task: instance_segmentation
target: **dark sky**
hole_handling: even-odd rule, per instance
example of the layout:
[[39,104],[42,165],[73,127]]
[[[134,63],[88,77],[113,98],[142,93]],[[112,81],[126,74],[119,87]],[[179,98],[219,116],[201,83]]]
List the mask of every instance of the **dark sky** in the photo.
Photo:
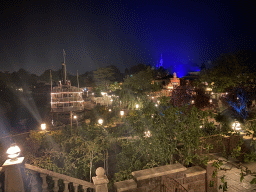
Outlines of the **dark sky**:
[[256,20],[253,2],[223,1],[214,0],[210,1],[169,1],[107,1],[56,1],[52,0],[41,3],[14,1],[5,1],[1,3],[0,24],[0,71],[15,71],[22,67],[32,73],[39,74],[48,69],[58,70],[63,62],[63,49],[65,49],[67,70],[75,75],[78,69],[80,74],[102,67],[110,65],[117,65],[122,72],[125,68],[139,63],[154,64],[160,59],[160,55],[163,54],[164,67],[170,67],[174,70],[182,70],[190,65],[200,64],[217,56],[224,52],[229,52],[241,49],[250,49],[255,50],[255,31],[253,30]]

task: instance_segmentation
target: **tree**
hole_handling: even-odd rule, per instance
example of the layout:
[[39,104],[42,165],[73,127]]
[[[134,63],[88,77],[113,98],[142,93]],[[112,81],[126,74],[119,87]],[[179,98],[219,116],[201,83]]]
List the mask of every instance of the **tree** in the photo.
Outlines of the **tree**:
[[108,137],[100,126],[94,124],[90,125],[83,125],[78,127],[78,129],[73,130],[72,135],[70,135],[71,130],[69,125],[64,128],[65,129],[50,132],[46,134],[36,132],[32,131],[28,139],[27,144],[28,149],[24,151],[27,158],[27,162],[34,165],[50,170],[68,175],[81,179],[85,180],[90,181],[91,177],[91,173],[95,171],[94,163],[98,162],[103,161],[103,156],[104,152],[108,147]]
[[104,68],[99,68],[95,71],[93,73],[93,77],[96,84],[99,88],[99,89],[103,91],[107,91],[109,87],[110,84],[115,80],[115,76],[113,75],[115,75],[114,70],[112,67],[108,67]]
[[183,86],[179,86],[172,91],[172,95],[170,100],[173,105],[176,106],[180,107],[186,105],[190,104],[193,98],[193,93],[194,91],[192,87],[190,86],[185,85]]
[[129,71],[129,75],[133,75],[139,73],[140,71],[144,71],[149,67],[147,65],[143,64],[137,64],[139,65],[132,66]]
[[255,56],[251,54],[246,54],[249,52],[245,51],[241,51],[233,54],[225,54],[221,55],[218,59],[213,62],[213,67],[210,69],[205,70],[201,75],[200,78],[201,82],[208,82],[209,85],[213,85],[213,91],[216,92],[223,92],[227,89],[231,87],[239,87],[241,86],[250,88],[251,86],[255,87],[255,71],[256,71],[252,66],[255,62],[256,61]]
[[168,70],[164,69],[161,65],[161,67],[155,70],[155,77],[158,78],[163,78],[167,76],[168,74]]
[[210,99],[209,95],[205,94],[205,91],[201,89],[196,89],[195,92],[196,92],[195,99],[195,105],[198,109],[202,109],[208,106],[209,106],[209,99]]
[[127,76],[126,77],[121,87],[120,95],[120,100],[123,102],[124,106],[128,106],[130,108],[134,108],[136,103],[145,98],[148,93],[154,92],[160,89],[161,88],[157,85],[152,83],[153,81],[153,71],[152,71],[149,66],[146,70],[138,72],[138,73],[133,75]]
[[96,85],[94,85],[93,76],[93,72],[91,71],[89,72],[87,72],[81,75],[81,82],[83,86],[88,87],[92,87]]
[[50,83],[50,72],[52,76],[52,81],[55,82],[59,82],[57,81],[61,80],[61,70],[55,71],[49,69],[45,71],[44,72],[44,73],[39,76],[38,79],[38,80],[48,82],[46,83]]
[[128,115],[126,121],[126,127],[124,127],[130,134],[137,137],[137,139],[129,140],[126,142],[122,142],[122,151],[118,157],[120,159],[118,165],[119,171],[116,175],[116,180],[121,180],[124,178],[130,178],[129,174],[133,171],[172,163],[178,161],[187,166],[188,165],[196,160],[202,160],[195,152],[200,146],[200,137],[203,133],[200,127],[203,123],[207,123],[208,112],[201,111],[194,107],[190,109],[186,106],[179,108],[161,104],[157,109],[152,102],[143,103],[143,109],[131,111]]
[[[256,70],[252,67],[256,61],[255,54],[249,51],[240,51],[233,54],[225,54],[219,57],[214,63],[213,67],[203,72],[200,78],[200,82],[208,82],[209,86],[212,87],[214,92],[222,92],[222,93],[227,91],[236,96],[235,98],[231,98],[227,96],[225,98],[226,102],[244,119],[247,117],[248,107],[249,103],[253,100],[255,100],[255,86],[256,88],[255,79]],[[250,94],[249,98],[247,93],[251,93]]]

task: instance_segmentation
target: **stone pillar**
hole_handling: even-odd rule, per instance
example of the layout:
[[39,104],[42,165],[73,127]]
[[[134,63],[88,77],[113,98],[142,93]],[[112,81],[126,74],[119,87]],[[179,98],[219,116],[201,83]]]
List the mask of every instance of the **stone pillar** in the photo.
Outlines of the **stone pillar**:
[[24,168],[24,164],[23,163],[24,157],[20,157],[14,160],[9,159],[5,161],[5,162],[3,165],[3,170],[5,173],[5,191],[10,192],[25,192],[23,180],[21,169]]
[[[218,192],[218,183],[217,174],[216,177],[213,178],[212,175],[214,170],[215,172],[216,168],[212,166],[214,162],[215,161],[210,161],[207,163],[206,170],[206,191],[209,192]],[[210,186],[210,183],[213,182],[213,186]]]
[[52,179],[54,182],[54,186],[53,190],[54,192],[58,192],[59,190],[58,182],[59,178],[53,177]]
[[37,172],[32,171],[31,180],[31,191],[35,192],[39,192],[38,187],[37,176]]
[[48,190],[47,189],[48,185],[46,181],[46,179],[47,175],[45,174],[40,174],[40,176],[42,179],[42,192],[47,192]]
[[75,192],[78,192],[78,188],[79,184],[73,183],[74,189]]
[[69,182],[64,180],[63,183],[64,181],[64,187],[65,185],[64,192],[69,192],[68,186]]
[[96,192],[108,192],[108,188],[107,185],[109,181],[106,175],[105,174],[105,170],[101,167],[100,167],[96,169],[96,177],[91,178],[93,179],[93,182],[95,186]]

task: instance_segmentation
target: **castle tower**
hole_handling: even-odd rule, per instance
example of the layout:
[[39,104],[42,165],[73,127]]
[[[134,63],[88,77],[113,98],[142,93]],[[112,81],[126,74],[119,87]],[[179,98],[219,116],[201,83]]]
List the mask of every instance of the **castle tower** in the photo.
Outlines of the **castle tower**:
[[163,60],[162,55],[161,53],[161,58],[159,62],[159,68],[162,67],[163,67]]
[[160,60],[156,65],[156,69],[161,68],[159,67],[163,67],[163,62],[162,53],[161,56]]

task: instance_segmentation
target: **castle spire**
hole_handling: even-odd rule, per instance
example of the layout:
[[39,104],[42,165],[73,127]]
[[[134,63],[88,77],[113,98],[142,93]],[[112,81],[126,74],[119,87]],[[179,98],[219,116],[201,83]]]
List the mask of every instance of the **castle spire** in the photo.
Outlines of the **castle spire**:
[[161,53],[161,57],[159,62],[157,62],[156,66],[156,70],[157,69],[161,67],[163,67],[163,60],[162,55]]

